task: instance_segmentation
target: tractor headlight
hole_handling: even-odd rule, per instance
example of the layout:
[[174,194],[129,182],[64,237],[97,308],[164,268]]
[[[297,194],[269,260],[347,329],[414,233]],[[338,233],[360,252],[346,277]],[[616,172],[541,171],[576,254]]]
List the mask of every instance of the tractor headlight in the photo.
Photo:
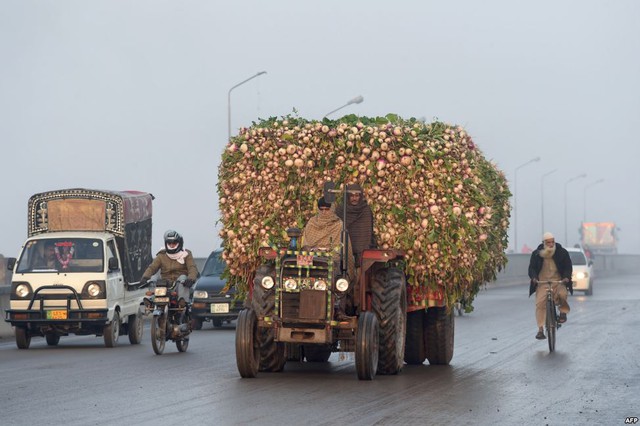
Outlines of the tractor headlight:
[[314,290],[325,290],[327,289],[327,285],[326,281],[322,280],[318,280],[314,282],[313,287]]
[[296,290],[298,285],[296,280],[291,278],[290,278],[286,280],[285,279],[284,286],[286,290]]
[[336,290],[341,292],[345,292],[347,291],[349,287],[349,283],[347,279],[343,278],[341,278],[337,280],[336,285]]
[[271,289],[274,285],[274,281],[272,277],[270,276],[264,276],[266,277],[262,278],[261,283],[262,287],[268,290],[269,289]]
[[156,287],[154,291],[154,295],[157,296],[166,296],[167,294],[167,288],[165,287]]

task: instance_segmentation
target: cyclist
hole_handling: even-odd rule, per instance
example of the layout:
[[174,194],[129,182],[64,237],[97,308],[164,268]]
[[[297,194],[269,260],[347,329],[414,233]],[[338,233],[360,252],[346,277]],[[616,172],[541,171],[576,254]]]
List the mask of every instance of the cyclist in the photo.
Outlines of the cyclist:
[[542,340],[546,338],[543,329],[546,312],[546,286],[538,286],[538,281],[562,281],[562,283],[553,282],[552,287],[555,302],[560,308],[559,324],[566,322],[570,308],[567,302],[567,292],[574,293],[571,285],[572,265],[570,257],[566,249],[556,242],[552,233],[546,232],[543,236],[543,241],[531,255],[528,273],[531,280],[529,296],[536,292],[536,319],[538,327],[537,339]]

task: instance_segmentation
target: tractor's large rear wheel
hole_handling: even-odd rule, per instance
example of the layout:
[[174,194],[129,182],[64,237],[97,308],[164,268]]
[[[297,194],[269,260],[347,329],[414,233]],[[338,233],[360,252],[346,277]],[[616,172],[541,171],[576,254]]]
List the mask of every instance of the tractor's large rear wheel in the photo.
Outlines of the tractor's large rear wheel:
[[238,370],[242,378],[254,378],[257,376],[260,359],[260,348],[257,336],[257,319],[255,313],[252,309],[245,309],[240,312],[237,320],[236,333],[236,360]]
[[362,313],[358,319],[358,328],[356,334],[355,362],[358,378],[361,380],[372,380],[375,376],[377,371],[379,351],[379,330],[376,315],[367,311]]
[[407,313],[407,326],[404,358],[407,364],[412,365],[422,365],[426,359],[425,348],[424,330],[425,318],[425,309],[422,309]]
[[371,284],[372,300],[372,309],[377,317],[380,334],[379,339],[380,351],[377,372],[381,374],[396,374],[402,369],[404,362],[405,340],[407,322],[406,281],[404,272],[397,268],[378,269],[373,275]]
[[453,310],[447,311],[446,307],[431,307],[426,311],[425,332],[425,348],[426,356],[430,364],[435,365],[448,365],[453,357],[454,341],[454,314]]

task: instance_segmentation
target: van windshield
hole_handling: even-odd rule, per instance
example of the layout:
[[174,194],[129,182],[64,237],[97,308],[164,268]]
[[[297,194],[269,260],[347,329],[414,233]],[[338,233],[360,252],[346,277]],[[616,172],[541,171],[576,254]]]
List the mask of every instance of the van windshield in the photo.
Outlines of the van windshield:
[[202,276],[220,276],[224,271],[226,267],[226,264],[222,258],[222,252],[213,252],[209,257],[206,262],[202,272]]
[[104,254],[103,243],[100,239],[80,238],[52,238],[46,239],[28,240],[18,262],[16,273],[30,273],[59,272],[69,273],[82,272],[102,272],[104,268]]

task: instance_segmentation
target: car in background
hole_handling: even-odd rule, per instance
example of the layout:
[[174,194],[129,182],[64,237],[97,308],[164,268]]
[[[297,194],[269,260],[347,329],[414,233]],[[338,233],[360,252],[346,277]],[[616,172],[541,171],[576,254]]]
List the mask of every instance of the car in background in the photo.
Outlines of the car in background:
[[566,248],[569,253],[572,263],[573,270],[572,277],[574,291],[583,291],[587,295],[593,295],[593,285],[594,281],[593,272],[593,261],[588,259],[581,248]]
[[193,288],[192,304],[191,308],[192,322],[192,328],[199,331],[202,327],[204,322],[211,321],[214,327],[221,327],[224,322],[230,323],[233,320],[237,319],[239,313],[243,306],[242,301],[236,301],[234,287],[225,292],[226,280],[221,277],[227,265],[222,258],[222,250],[218,249],[213,251],[207,259],[200,275]]

